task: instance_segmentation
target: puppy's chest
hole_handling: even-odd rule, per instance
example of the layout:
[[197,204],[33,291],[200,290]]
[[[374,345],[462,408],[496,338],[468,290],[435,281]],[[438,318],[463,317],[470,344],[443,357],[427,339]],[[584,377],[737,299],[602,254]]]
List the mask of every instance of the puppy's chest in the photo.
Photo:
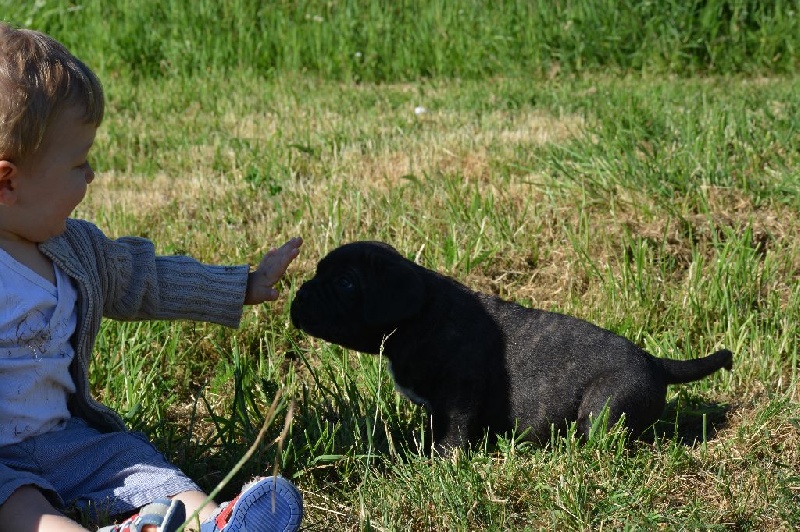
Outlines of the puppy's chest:
[[430,411],[431,409],[430,401],[421,395],[410,386],[405,386],[399,382],[390,362],[388,368],[394,382],[395,388],[398,392],[414,403],[423,406],[426,410]]

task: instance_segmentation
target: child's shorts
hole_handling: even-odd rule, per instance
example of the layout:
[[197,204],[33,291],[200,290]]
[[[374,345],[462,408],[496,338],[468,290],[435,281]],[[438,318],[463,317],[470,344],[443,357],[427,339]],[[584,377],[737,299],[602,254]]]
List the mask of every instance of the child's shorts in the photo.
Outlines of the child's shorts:
[[72,417],[63,429],[30,438],[18,444],[0,446],[0,505],[4,504],[14,491],[23,486],[30,485],[38,487],[57,508],[77,509],[93,518],[118,515],[134,511],[158,498],[172,496],[185,491],[199,490],[198,486],[167,460],[141,433],[131,432],[102,433],[88,426],[84,420]]

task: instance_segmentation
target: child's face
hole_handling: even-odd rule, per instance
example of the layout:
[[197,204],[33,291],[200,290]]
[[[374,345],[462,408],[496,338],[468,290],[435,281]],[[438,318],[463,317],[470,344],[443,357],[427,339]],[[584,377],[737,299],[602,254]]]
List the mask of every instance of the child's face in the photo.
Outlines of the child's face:
[[94,141],[97,127],[84,122],[78,108],[68,108],[58,116],[48,130],[41,147],[28,161],[18,165],[17,194],[17,222],[12,230],[17,236],[32,242],[42,242],[65,231],[67,219],[86,194],[88,184],[94,179],[94,172],[87,159],[88,153]]

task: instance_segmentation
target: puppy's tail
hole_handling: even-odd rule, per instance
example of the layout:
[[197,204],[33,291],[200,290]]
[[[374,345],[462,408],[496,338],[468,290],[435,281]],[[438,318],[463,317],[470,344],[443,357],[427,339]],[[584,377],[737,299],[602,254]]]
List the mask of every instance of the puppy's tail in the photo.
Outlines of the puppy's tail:
[[666,384],[677,384],[695,381],[713,373],[721,368],[732,370],[732,352],[726,349],[723,349],[703,358],[688,360],[677,360],[662,358],[657,359],[663,368]]

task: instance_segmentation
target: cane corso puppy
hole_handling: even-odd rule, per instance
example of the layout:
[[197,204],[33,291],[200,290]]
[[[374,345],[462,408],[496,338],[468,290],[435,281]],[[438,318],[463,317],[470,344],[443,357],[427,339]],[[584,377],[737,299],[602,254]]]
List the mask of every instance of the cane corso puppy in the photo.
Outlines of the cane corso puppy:
[[397,389],[430,413],[433,444],[438,452],[479,441],[488,430],[490,435],[517,430],[531,440],[546,444],[554,430],[562,433],[574,421],[579,437],[587,437],[594,420],[607,405],[609,428],[624,414],[624,426],[636,437],[643,433],[662,415],[668,385],[695,381],[723,368],[732,368],[732,353],[723,349],[703,358],[681,361],[654,357],[625,338],[575,317],[526,307],[471,290],[456,281],[407,260],[392,247],[380,242],[353,242],[333,250],[317,264],[316,275],[301,286],[290,308],[293,325],[310,335],[360,352],[386,355]]

